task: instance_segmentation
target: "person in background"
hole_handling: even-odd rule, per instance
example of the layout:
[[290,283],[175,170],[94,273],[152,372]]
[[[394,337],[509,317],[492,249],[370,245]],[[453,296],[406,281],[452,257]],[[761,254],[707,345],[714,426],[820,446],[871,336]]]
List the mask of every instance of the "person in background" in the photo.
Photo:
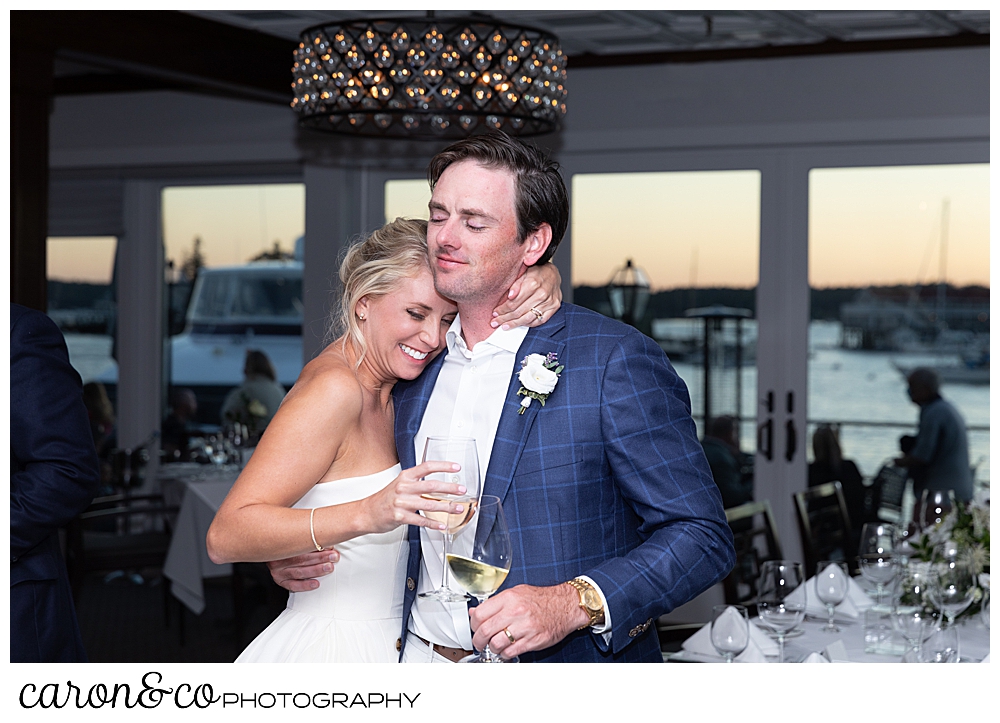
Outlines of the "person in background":
[[738,423],[734,417],[726,415],[714,418],[708,423],[702,444],[715,481],[720,490],[725,508],[735,507],[753,500],[753,456],[741,451],[739,446]]
[[187,461],[189,456],[189,444],[192,434],[190,423],[194,418],[197,412],[197,399],[194,392],[189,388],[178,388],[173,391],[171,412],[165,419],[162,426],[162,448],[168,460]]
[[862,475],[854,462],[849,459],[844,459],[836,430],[831,425],[820,425],[813,434],[812,442],[814,457],[808,468],[808,487],[814,487],[834,481],[840,481],[852,526],[859,534],[863,523],[869,521],[865,509],[865,492]]
[[100,485],[100,470],[82,394],[81,377],[70,364],[65,340],[55,323],[43,313],[12,303],[10,307],[10,440],[11,462],[10,491],[10,662],[87,662],[58,533],[62,528],[90,504]]
[[116,435],[114,410],[104,386],[101,382],[92,381],[83,385],[83,401],[87,410],[91,430],[101,469],[102,494],[106,492],[110,492],[112,477],[111,453],[115,446]]
[[908,393],[911,400],[920,407],[918,433],[903,455],[895,460],[896,464],[909,470],[914,483],[914,493],[919,500],[922,490],[954,490],[956,499],[967,502],[973,498],[973,482],[969,459],[965,421],[953,405],[941,397],[939,377],[933,369],[921,367],[913,370],[908,377]]
[[251,349],[246,352],[243,374],[245,378],[243,384],[233,390],[227,395],[221,410],[222,425],[235,424],[245,424],[249,433],[258,436],[262,433],[274,416],[286,393],[284,387],[276,381],[276,371],[271,361],[264,352]]

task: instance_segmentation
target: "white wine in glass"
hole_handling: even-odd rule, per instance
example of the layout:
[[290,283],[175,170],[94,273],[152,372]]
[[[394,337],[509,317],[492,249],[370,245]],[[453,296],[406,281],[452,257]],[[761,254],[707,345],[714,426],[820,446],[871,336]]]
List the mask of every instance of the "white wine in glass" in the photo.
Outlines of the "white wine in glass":
[[480,478],[477,447],[474,439],[457,437],[427,437],[422,462],[433,461],[453,462],[461,466],[457,472],[432,473],[429,477],[463,485],[467,488],[465,495],[431,494],[422,495],[426,500],[445,501],[463,507],[461,512],[422,511],[423,515],[447,526],[444,532],[442,581],[440,587],[430,592],[420,593],[420,597],[435,599],[442,602],[458,602],[468,600],[469,596],[464,593],[452,590],[449,586],[447,557],[455,535],[472,520],[479,502]]
[[[507,577],[511,566],[512,548],[509,530],[500,499],[491,495],[483,495],[479,506],[477,527],[471,553],[467,556],[450,553],[447,557],[447,563],[456,582],[481,603],[498,590]],[[461,661],[469,663],[490,663],[519,662],[516,657],[507,660],[490,650],[488,643],[482,651]]]

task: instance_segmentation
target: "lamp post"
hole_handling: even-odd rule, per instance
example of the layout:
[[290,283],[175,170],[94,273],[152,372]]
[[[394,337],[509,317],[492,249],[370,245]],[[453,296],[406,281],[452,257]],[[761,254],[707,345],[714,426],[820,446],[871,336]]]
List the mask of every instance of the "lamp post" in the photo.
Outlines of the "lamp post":
[[648,278],[643,270],[633,265],[632,260],[628,259],[623,267],[615,273],[607,287],[610,304],[613,316],[627,324],[634,326],[643,318],[650,296],[650,286]]

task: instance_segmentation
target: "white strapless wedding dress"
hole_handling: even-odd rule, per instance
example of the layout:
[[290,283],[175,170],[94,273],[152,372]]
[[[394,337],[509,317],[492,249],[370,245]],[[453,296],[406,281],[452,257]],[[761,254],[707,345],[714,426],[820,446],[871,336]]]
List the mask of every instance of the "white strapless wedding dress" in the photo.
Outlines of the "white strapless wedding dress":
[[[406,525],[387,533],[367,534],[336,545],[341,557],[332,574],[319,579],[320,587],[308,592],[290,593],[286,609],[245,649],[235,662],[346,662],[398,662],[396,642],[400,635],[406,560]],[[397,466],[376,474],[321,483],[317,484],[292,507],[307,509],[358,500],[382,489],[399,475],[401,467]]]

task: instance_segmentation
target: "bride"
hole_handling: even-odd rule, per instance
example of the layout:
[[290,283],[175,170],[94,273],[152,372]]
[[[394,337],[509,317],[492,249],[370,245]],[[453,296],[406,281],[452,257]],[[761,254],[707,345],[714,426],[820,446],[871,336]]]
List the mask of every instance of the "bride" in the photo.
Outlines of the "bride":
[[[341,335],[306,365],[214,519],[207,536],[208,555],[215,563],[269,561],[336,547],[340,557],[336,574],[323,578],[314,590],[290,593],[286,609],[248,647],[235,662],[396,662],[401,621],[407,525],[444,529],[418,512],[450,510],[449,503],[420,499],[424,493],[464,493],[456,484],[421,479],[431,473],[453,470],[449,462],[427,462],[402,471],[395,450],[392,388],[399,379],[415,379],[445,345],[445,334],[457,314],[456,306],[436,293],[427,259],[425,221],[397,219],[349,249],[339,271],[343,290],[333,326]],[[560,301],[558,272],[551,268],[530,269],[534,282],[513,287],[519,293],[504,306],[516,309],[498,319],[530,317],[534,325],[540,323],[531,307],[554,311]]]

